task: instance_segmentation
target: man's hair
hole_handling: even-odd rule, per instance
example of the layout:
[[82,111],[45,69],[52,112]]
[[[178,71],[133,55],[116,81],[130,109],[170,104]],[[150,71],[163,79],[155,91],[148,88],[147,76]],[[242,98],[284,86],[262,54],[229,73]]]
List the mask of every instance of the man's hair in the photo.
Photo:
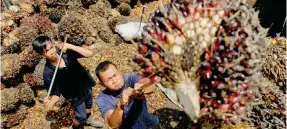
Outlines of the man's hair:
[[110,65],[114,65],[116,68],[115,64],[114,64],[110,61],[105,61],[101,62],[96,68],[95,71],[96,75],[101,82],[102,82],[101,78],[99,74],[101,72],[105,72],[108,68]]
[[32,42],[33,49],[38,53],[41,54],[43,53],[44,49],[46,49],[46,42],[48,41],[52,41],[52,39],[50,37],[46,36],[37,36]]

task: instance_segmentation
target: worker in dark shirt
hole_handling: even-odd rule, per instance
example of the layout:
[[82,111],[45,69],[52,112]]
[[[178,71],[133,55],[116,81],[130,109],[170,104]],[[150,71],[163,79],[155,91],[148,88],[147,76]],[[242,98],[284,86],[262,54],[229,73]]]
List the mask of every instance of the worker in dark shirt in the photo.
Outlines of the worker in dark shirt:
[[[99,121],[93,120],[91,113],[91,109],[93,104],[92,87],[96,85],[96,83],[89,73],[85,70],[81,64],[77,60],[77,58],[84,57],[88,57],[92,56],[93,52],[91,50],[81,47],[66,43],[59,43],[62,49],[61,51],[57,46],[56,48],[56,43],[52,41],[50,37],[44,36],[40,36],[35,38],[32,44],[34,50],[45,58],[46,58],[46,62],[43,75],[44,83],[45,88],[48,90],[52,80],[53,75],[57,65],[59,58],[60,60],[60,64],[52,88],[51,93],[49,98],[44,100],[46,106],[49,110],[59,99],[60,95],[63,95],[65,99],[69,101],[74,109],[75,115],[75,119],[73,119],[73,124],[69,129],[75,129],[82,128],[86,125],[97,127],[102,127],[105,125]],[[60,52],[63,51],[62,57],[60,57]]]

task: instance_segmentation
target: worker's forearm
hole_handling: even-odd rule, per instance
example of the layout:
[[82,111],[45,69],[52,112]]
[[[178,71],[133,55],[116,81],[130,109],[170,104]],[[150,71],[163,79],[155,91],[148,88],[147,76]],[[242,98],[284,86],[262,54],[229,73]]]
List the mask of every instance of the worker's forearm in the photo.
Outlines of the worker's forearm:
[[149,86],[144,89],[144,94],[148,94],[152,93],[155,89],[156,87],[154,83],[153,85]]
[[119,106],[121,105],[119,104],[118,103],[115,109],[111,115],[109,120],[108,122],[110,127],[113,128],[119,128],[122,123],[123,111],[123,107]]
[[60,97],[56,95],[52,95],[51,97],[50,95],[51,99],[50,99],[53,104],[57,103],[59,101]]
[[93,52],[90,50],[86,48],[81,47],[70,44],[68,45],[68,49],[72,50],[80,54],[85,57],[89,57],[93,55]]
[[[149,86],[144,89],[144,93],[147,94],[148,94],[152,93],[155,89],[156,88],[155,84],[153,84]],[[142,84],[146,84],[150,82],[150,79],[146,78],[144,78],[140,80],[139,83]]]

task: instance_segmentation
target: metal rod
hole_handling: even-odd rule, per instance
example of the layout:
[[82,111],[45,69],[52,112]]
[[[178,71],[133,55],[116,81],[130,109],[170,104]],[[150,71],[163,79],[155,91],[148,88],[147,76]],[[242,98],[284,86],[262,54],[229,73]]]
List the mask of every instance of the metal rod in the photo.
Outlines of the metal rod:
[[141,25],[141,21],[142,23],[143,16],[146,6],[143,5],[143,7],[141,17],[139,28],[140,31]]
[[62,49],[64,45],[64,42],[65,44],[67,40],[67,36],[66,36],[63,44],[61,50],[60,55],[59,59],[60,58],[58,62],[55,70],[53,76],[52,80],[49,87],[48,93],[45,99],[47,99],[50,95],[52,88],[52,87],[54,83],[57,72],[59,67],[63,52],[62,53]]

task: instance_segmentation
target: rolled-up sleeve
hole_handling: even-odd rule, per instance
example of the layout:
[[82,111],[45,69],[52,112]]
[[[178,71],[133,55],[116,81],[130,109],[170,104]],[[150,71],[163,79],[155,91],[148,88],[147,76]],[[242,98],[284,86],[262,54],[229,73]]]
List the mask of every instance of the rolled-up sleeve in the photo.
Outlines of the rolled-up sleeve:
[[142,78],[141,76],[134,74],[129,74],[128,77],[129,83],[130,81],[130,87],[131,85],[133,89],[134,84],[139,82]]
[[112,100],[110,100],[109,101],[108,96],[106,96],[102,94],[98,96],[96,101],[97,103],[97,105],[101,113],[103,119],[104,118],[105,118],[106,113],[111,109],[114,109],[115,107],[116,106],[111,103]]

